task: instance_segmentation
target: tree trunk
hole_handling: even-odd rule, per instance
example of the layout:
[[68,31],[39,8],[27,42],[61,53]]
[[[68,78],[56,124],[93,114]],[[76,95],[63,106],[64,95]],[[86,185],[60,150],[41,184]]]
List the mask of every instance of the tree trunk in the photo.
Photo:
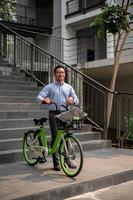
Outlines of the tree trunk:
[[[116,80],[117,75],[120,64],[120,56],[124,45],[129,32],[124,32],[126,33],[121,33],[123,34],[119,35],[117,42],[115,54],[114,61],[113,73],[109,89],[113,92],[112,93],[110,92],[108,93],[107,98],[107,122],[105,130],[106,131],[105,136],[106,140],[107,138],[107,133],[109,126],[110,120],[112,109],[113,100],[115,88]],[[124,38],[123,36],[124,34]]]
[[[127,38],[128,34],[131,30],[131,27],[129,27],[129,31],[120,33],[118,33],[117,45],[116,46],[114,58],[114,64],[112,78],[111,80],[109,89],[113,92],[112,93],[110,92],[108,93],[107,98],[107,104],[106,119],[107,119],[106,123],[106,127],[104,127],[104,135],[107,140],[107,134],[109,126],[110,120],[112,109],[113,100],[115,88],[116,80],[117,75],[120,64],[120,56],[124,45]],[[122,0],[121,8],[126,12],[127,12],[130,0]]]

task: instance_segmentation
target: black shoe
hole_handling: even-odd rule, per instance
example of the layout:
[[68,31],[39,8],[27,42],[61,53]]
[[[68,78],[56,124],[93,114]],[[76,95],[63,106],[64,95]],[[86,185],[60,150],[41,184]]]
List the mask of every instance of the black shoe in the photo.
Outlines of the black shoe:
[[40,157],[39,162],[40,163],[44,163],[48,161],[44,158]]
[[67,164],[68,167],[72,169],[76,169],[77,167],[77,166],[73,164],[70,160],[66,159],[64,160],[65,164],[65,167]]
[[54,168],[55,171],[60,171],[61,170],[60,165],[55,165]]

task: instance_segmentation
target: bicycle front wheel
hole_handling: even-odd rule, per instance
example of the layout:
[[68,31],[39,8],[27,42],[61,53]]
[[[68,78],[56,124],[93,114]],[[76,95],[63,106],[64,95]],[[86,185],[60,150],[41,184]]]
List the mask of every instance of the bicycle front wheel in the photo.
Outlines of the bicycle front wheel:
[[28,131],[25,135],[23,141],[23,155],[26,162],[31,166],[33,166],[39,162],[40,157],[37,155],[34,147],[37,145],[39,146],[39,142],[38,137],[34,137],[36,136],[36,133],[33,131]]
[[82,147],[79,142],[77,138],[71,135],[66,135],[64,139],[61,143],[59,149],[59,156],[61,167],[65,174],[70,177],[74,177],[78,175],[80,172],[82,168],[83,164],[83,152]]

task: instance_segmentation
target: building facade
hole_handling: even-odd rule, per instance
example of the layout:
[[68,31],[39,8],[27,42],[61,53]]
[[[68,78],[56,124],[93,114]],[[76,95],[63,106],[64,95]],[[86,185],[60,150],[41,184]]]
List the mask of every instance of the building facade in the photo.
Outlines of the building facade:
[[[64,62],[65,62],[80,69],[86,74],[90,76],[108,87],[111,77],[112,73],[112,69],[114,61],[114,53],[116,42],[117,37],[110,34],[107,34],[106,40],[98,39],[97,34],[97,28],[91,27],[90,25],[94,20],[96,16],[101,10],[105,2],[104,0],[86,1],[88,0],[68,0],[58,1],[54,1],[55,14],[58,7],[59,11],[61,8],[61,16],[62,16],[60,21],[54,21],[53,26],[53,34],[60,37],[65,38],[64,41],[63,56]],[[131,31],[128,36],[121,55],[120,67],[116,86],[116,90],[133,91],[133,89],[131,85],[133,73],[133,31]],[[133,8],[129,7],[129,11],[133,13]],[[115,2],[107,0],[108,3],[113,3]],[[117,2],[121,4],[121,1]],[[130,27],[133,27],[132,23]],[[57,5],[61,5],[61,7]]]

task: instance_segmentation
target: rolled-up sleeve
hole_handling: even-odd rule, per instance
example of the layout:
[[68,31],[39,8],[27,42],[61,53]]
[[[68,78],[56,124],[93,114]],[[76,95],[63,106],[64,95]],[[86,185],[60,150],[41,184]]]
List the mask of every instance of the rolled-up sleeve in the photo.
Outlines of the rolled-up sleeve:
[[49,94],[49,85],[48,85],[44,87],[37,96],[36,98],[38,103],[40,103],[41,104],[43,99],[47,97]]
[[70,96],[72,96],[74,100],[74,102],[77,106],[79,104],[79,100],[73,88],[74,87],[71,87]]

